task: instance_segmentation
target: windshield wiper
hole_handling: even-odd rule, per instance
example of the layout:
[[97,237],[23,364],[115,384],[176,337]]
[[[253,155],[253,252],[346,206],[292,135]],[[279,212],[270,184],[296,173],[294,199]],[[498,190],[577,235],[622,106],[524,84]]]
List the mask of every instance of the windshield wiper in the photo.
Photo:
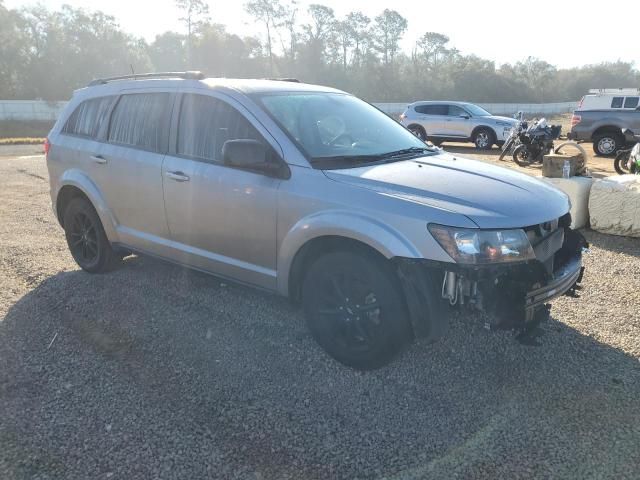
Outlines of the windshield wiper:
[[426,147],[412,147],[389,152],[379,155],[378,158],[383,159],[388,159],[403,156],[414,154],[418,154],[428,152],[434,152],[434,150],[425,146]]

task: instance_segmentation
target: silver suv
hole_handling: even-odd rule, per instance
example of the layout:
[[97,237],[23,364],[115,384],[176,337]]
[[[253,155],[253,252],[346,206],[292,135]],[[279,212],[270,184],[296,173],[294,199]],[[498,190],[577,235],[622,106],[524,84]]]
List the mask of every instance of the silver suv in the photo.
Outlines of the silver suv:
[[382,112],[349,94],[329,88],[282,81],[206,79],[197,72],[99,80],[76,92],[49,135],[46,150],[54,211],[65,232],[71,255],[82,269],[94,273],[112,270],[130,252],[142,253],[278,293],[302,304],[312,336],[332,357],[354,368],[367,369],[383,366],[415,336],[436,340],[447,331],[449,305],[459,304],[487,312],[498,323],[523,327],[545,315],[547,301],[574,287],[580,279],[583,238],[570,229],[569,200],[563,193],[524,174],[450,155],[425,144]]
[[511,128],[518,122],[512,118],[495,116],[478,106],[470,103],[462,102],[422,101],[410,104],[400,117],[401,123],[422,140],[428,140],[438,145],[445,141],[464,142],[473,142],[478,149],[489,149],[495,144],[502,145],[509,136]]

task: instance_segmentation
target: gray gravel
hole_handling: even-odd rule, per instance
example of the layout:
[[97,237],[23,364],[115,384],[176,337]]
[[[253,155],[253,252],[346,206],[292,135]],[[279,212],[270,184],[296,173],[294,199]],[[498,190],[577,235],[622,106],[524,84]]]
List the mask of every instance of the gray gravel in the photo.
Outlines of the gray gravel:
[[365,375],[345,368],[327,358],[310,338],[299,311],[280,298],[145,258],[129,257],[124,267],[109,275],[93,276],[79,271],[67,251],[62,231],[51,213],[44,160],[40,158],[0,158],[0,336],[0,478],[77,479],[219,478],[223,479],[486,478],[639,478],[640,452],[640,241],[586,232],[592,245],[581,299],[560,298],[555,304],[538,348],[519,345],[508,332],[487,333],[473,317],[455,316],[449,337],[433,346],[418,342],[389,367]]

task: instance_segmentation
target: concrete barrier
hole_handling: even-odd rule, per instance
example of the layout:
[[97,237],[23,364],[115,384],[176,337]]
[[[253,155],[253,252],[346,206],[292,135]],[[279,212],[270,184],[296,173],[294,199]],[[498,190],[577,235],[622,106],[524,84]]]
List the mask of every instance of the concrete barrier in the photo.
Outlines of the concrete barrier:
[[540,177],[540,179],[554,186],[568,195],[571,201],[571,212],[572,221],[571,228],[576,229],[585,227],[589,221],[589,199],[593,181],[591,177],[574,176],[568,179],[560,178],[554,178]]
[[634,175],[621,175],[608,177],[595,181],[592,187],[589,202],[589,210],[592,229],[605,233],[625,236],[640,237],[640,176]]

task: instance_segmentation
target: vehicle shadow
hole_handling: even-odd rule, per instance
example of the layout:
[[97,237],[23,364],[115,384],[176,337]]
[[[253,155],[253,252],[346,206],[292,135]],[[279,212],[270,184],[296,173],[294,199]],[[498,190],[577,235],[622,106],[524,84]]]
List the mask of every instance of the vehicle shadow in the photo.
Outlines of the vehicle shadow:
[[79,271],[63,272],[46,279],[11,307],[0,326],[0,467],[8,478],[161,478],[401,478],[624,478],[640,466],[640,371],[638,359],[552,319],[544,325],[539,348],[518,344],[509,332],[487,332],[478,321],[463,315],[454,315],[449,337],[431,346],[418,341],[395,362],[382,370],[364,373],[345,368],[328,358],[310,338],[299,312],[284,299],[146,258],[130,257],[124,267],[108,275],[90,275]]

